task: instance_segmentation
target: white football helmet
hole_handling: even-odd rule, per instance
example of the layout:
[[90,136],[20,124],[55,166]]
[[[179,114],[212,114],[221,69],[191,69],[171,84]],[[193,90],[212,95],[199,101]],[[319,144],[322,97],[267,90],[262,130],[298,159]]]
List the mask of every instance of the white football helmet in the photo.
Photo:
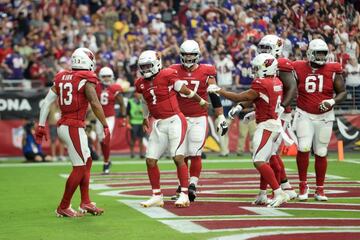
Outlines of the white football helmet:
[[153,76],[159,72],[161,70],[162,66],[161,59],[158,53],[152,50],[146,50],[141,53],[138,60],[138,67],[141,74],[144,78],[149,78]]
[[265,35],[260,41],[258,45],[258,53],[268,53],[272,55],[276,58],[278,58],[281,54],[283,50],[283,40],[279,37],[275,35]]
[[276,59],[273,55],[266,53],[261,53],[254,58],[252,62],[252,68],[255,78],[263,78],[267,76],[273,76],[277,75],[278,65],[278,63]]
[[310,62],[320,65],[324,65],[327,62],[329,50],[327,44],[321,39],[314,39],[310,41],[307,52],[307,57]]
[[199,45],[196,41],[192,40],[186,40],[181,44],[180,49],[180,60],[182,65],[187,68],[191,68],[193,65],[198,63],[200,58],[200,50]]
[[114,74],[112,69],[108,67],[104,67],[100,69],[99,73],[99,77],[102,82],[102,83],[107,85],[112,83],[113,81],[114,83]]
[[87,48],[78,48],[72,53],[71,60],[71,67],[72,69],[87,70],[94,71],[96,67],[95,55],[92,52],[92,51]]

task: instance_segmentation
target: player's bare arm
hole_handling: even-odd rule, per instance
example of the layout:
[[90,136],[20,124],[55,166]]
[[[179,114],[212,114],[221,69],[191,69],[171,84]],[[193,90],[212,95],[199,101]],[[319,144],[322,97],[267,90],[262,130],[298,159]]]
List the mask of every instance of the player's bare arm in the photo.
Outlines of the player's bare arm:
[[120,106],[121,112],[121,116],[124,117],[126,116],[126,110],[123,97],[119,92],[116,96],[116,100],[117,102]]
[[96,117],[97,117],[104,127],[107,127],[107,124],[105,116],[101,105],[97,96],[96,90],[95,89],[95,85],[92,83],[87,82],[85,85],[85,93],[86,97],[89,102],[92,109]]
[[346,92],[344,79],[342,75],[343,74],[336,74],[335,77],[333,86],[335,91],[336,95],[333,99],[327,99],[321,102],[319,108],[322,112],[325,112],[332,108],[335,104],[338,104],[342,102],[346,97]]
[[283,107],[285,107],[289,106],[294,98],[296,93],[297,87],[296,81],[293,73],[291,72],[283,71],[279,71],[279,76],[283,84],[284,92],[282,104]]
[[334,90],[336,94],[335,98],[334,99],[336,104],[338,104],[342,102],[346,97],[346,95],[345,82],[343,77],[342,74],[337,74],[335,75],[334,86]]
[[224,90],[225,89],[220,89],[217,93],[222,96],[234,102],[252,102],[257,98],[259,97],[259,93],[251,89],[248,90],[240,93],[236,93]]

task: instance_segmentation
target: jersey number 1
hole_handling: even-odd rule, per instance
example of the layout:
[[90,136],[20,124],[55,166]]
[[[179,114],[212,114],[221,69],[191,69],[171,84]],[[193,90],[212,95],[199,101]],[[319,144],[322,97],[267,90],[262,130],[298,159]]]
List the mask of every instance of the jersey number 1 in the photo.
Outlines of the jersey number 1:
[[305,80],[305,88],[306,92],[310,93],[314,93],[317,89],[317,83],[318,85],[318,92],[322,92],[323,90],[323,75],[316,75],[318,76],[313,75],[312,76],[308,76]]
[[[59,83],[60,93],[60,105],[71,105],[73,97],[72,94],[73,89],[73,85],[71,83],[67,82],[68,83]],[[68,90],[66,92],[66,96],[64,96],[64,90]]]

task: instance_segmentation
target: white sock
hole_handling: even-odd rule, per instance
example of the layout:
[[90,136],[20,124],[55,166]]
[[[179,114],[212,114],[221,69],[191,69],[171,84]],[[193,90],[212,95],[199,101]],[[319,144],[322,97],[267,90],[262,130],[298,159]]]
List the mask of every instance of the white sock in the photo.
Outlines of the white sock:
[[292,189],[291,185],[290,185],[289,181],[285,181],[287,182],[281,183],[281,188],[284,189]]
[[193,185],[197,186],[199,179],[199,178],[192,176],[190,178],[190,184],[195,184]]

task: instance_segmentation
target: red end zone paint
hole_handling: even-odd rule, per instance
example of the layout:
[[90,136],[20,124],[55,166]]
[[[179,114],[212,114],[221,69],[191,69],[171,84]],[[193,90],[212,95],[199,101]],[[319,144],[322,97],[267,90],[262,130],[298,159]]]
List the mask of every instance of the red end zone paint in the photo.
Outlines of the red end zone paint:
[[252,220],[248,219],[242,220],[225,220],[193,221],[193,222],[211,230],[224,229],[239,229],[243,228],[266,227],[274,227],[278,226],[285,227],[311,227],[316,226],[320,227],[325,226],[360,226],[360,219],[299,219],[286,219],[282,220],[278,219],[256,219]]
[[295,240],[321,240],[325,239],[334,240],[359,240],[360,238],[360,234],[358,233],[351,232],[331,233],[317,233],[313,232],[315,233],[295,234],[283,234],[279,235],[263,236],[259,237],[249,238],[249,240],[290,240],[288,239]]

